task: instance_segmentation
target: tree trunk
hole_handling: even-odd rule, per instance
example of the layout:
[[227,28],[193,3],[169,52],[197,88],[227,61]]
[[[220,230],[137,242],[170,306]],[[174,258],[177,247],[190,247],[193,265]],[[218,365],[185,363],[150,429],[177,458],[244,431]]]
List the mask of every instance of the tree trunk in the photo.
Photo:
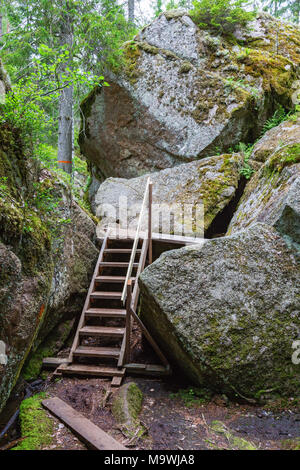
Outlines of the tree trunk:
[[128,0],[128,20],[132,23],[134,23],[135,17],[135,0]]
[[[63,89],[60,96],[59,105],[59,118],[58,141],[58,164],[59,168],[70,174],[72,173],[73,136],[73,85]],[[63,65],[60,71],[61,73],[65,73],[67,66],[71,67],[72,58],[73,36],[72,21],[71,16],[67,13],[63,13],[61,21],[61,34],[60,41],[62,46],[67,46],[70,54],[70,58],[68,62]],[[67,0],[64,6],[67,12],[69,5],[69,1]]]
[[72,164],[73,142],[73,88],[72,86],[61,91],[59,106],[59,119],[58,142],[58,164],[59,168],[70,174],[72,173]]

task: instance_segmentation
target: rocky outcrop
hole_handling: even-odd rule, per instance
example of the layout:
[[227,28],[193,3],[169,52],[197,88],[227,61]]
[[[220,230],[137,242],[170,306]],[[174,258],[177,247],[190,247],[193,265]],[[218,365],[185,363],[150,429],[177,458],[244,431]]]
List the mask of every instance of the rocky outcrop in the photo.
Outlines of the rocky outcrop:
[[264,134],[264,135],[254,146],[252,153],[250,157],[250,161],[264,162],[276,151],[285,146],[291,145],[300,144],[300,117],[292,120],[287,120],[282,123],[278,126],[274,127],[270,130]]
[[141,318],[172,362],[198,386],[209,386],[213,389],[230,395],[255,399],[264,391],[293,396],[299,391],[300,370],[291,360],[292,344],[300,336],[300,264],[295,252],[273,228],[263,224],[256,224],[248,229],[230,236],[206,241],[202,246],[195,245],[165,253],[142,273],[139,283],[141,290]]
[[0,303],[0,339],[6,346],[7,364],[0,364],[0,410],[2,409],[20,373],[26,358],[60,322],[70,319],[80,312],[98,251],[95,245],[95,225],[89,216],[73,201],[69,188],[59,181],[47,170],[41,169],[37,162],[24,157],[22,141],[16,130],[3,125],[0,129]]
[[295,122],[286,122],[268,132],[256,145],[252,155],[252,159],[267,159],[261,167],[254,175],[247,185],[238,207],[231,221],[227,233],[231,234],[246,228],[257,222],[263,222],[275,227],[280,233],[293,243],[300,244],[300,119]]
[[[160,171],[151,174],[151,180],[153,184],[153,231],[159,233],[162,227],[164,233],[182,234],[182,212],[183,204],[186,204],[186,213],[192,221],[193,209],[195,208],[194,223],[187,223],[184,228],[186,236],[203,236],[203,230],[208,230],[216,216],[227,206],[234,197],[240,182],[240,169],[242,165],[242,157],[238,154],[231,155],[227,154],[208,158]],[[149,173],[147,175],[127,180],[119,178],[109,178],[101,185],[94,199],[93,207],[101,222],[98,226],[98,235],[102,237],[104,228],[116,221],[111,217],[116,214],[120,203],[120,198],[126,199],[129,217],[128,224],[130,228],[135,229],[137,222]],[[115,211],[110,211],[112,216],[108,216],[108,205],[112,205]],[[161,228],[162,221],[158,215],[161,210],[165,223]],[[173,224],[170,223],[170,211],[174,214]],[[204,224],[203,222],[202,203],[204,211]]]
[[286,107],[292,106],[292,98],[299,85],[299,65],[300,61],[299,34],[297,27],[289,25],[267,15],[260,15],[245,29],[237,29],[231,37],[220,36],[199,28],[186,12],[164,12],[151,24],[143,29],[135,38],[124,46],[124,66],[107,77],[110,87],[96,88],[81,105],[84,116],[80,141],[81,149],[95,167],[95,178],[100,180],[111,176],[128,178],[171,167],[226,150],[240,142],[254,141],[260,134],[264,123],[273,113],[279,103]]

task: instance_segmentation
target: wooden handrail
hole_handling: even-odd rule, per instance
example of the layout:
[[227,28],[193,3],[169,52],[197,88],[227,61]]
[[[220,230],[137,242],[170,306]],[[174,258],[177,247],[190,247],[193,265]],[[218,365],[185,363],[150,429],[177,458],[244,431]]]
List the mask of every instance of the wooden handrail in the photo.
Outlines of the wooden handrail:
[[[150,177],[147,180],[147,181],[142,204],[139,218],[134,241],[131,255],[128,268],[123,290],[121,300],[124,304],[125,303],[127,292],[127,287],[128,281],[131,277],[133,266],[134,261],[136,256],[136,252],[138,244],[140,232],[142,225],[143,218],[143,214],[147,199],[148,193],[149,193]],[[149,232],[148,235],[149,237]]]

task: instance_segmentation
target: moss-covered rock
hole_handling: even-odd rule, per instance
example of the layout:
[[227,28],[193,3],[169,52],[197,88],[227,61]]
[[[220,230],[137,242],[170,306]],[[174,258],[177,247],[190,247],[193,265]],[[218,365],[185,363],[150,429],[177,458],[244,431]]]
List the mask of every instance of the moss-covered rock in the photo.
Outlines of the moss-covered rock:
[[210,387],[213,391],[237,398],[242,397],[256,400],[262,390],[285,396],[294,396],[299,391],[300,369],[291,360],[293,342],[299,338],[300,318],[300,266],[296,251],[288,246],[274,229],[264,224],[256,224],[248,229],[227,237],[208,240],[201,246],[196,245],[165,253],[142,273],[139,280],[141,291],[141,319],[174,365],[173,370],[175,374],[184,374],[198,386]]
[[124,45],[124,66],[107,75],[110,86],[91,94],[88,100],[88,109],[84,114],[85,133],[81,138],[81,148],[83,152],[104,176],[132,177],[170,167],[216,153],[216,149],[223,153],[242,141],[254,141],[261,133],[264,123],[280,105],[288,109],[293,107],[293,96],[298,85],[300,56],[298,28],[264,14],[259,15],[248,27],[240,28],[230,35],[222,35],[198,28],[189,15],[181,10],[161,14],[156,20],[146,27],[131,41]]
[[55,327],[40,345],[35,352],[31,354],[26,362],[24,367],[22,373],[23,378],[27,381],[33,380],[39,376],[42,366],[42,362],[44,358],[49,357],[55,357],[56,355],[64,345],[69,336],[74,324],[75,319],[67,320]]
[[24,400],[21,404],[20,409],[20,414],[21,436],[25,438],[18,446],[13,448],[13,450],[42,450],[46,447],[50,446],[53,440],[54,428],[54,422],[47,416],[47,412],[42,407],[42,401],[45,397],[43,393]]
[[54,328],[63,321],[70,320],[80,313],[98,253],[95,243],[95,222],[74,202],[70,188],[47,170],[42,168],[38,161],[28,157],[18,130],[3,123],[0,127],[0,301],[0,340],[6,344],[7,364],[0,366],[0,412],[4,406],[30,352],[34,351]]
[[283,122],[279,125],[266,132],[262,138],[255,144],[252,152],[250,157],[250,161],[255,161],[263,163],[273,154],[279,150],[283,145],[288,146],[300,143],[300,116],[299,118],[287,120]]
[[144,432],[144,428],[139,421],[139,417],[142,407],[143,395],[138,386],[135,383],[131,382],[123,385],[114,396],[113,400],[112,409],[113,414],[116,420],[122,427],[122,432],[130,438],[139,438]]

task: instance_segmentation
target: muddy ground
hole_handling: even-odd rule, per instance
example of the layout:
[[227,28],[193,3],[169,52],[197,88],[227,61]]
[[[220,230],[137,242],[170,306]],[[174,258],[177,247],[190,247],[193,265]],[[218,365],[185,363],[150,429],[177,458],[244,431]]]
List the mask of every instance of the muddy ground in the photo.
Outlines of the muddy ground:
[[[174,378],[166,380],[128,377],[124,382],[133,381],[140,387],[144,396],[142,412],[140,416],[141,421],[146,429],[146,433],[134,443],[130,442],[118,426],[111,412],[112,393],[103,407],[103,400],[107,391],[110,387],[110,380],[91,378],[87,379],[71,378],[56,379],[47,385],[47,395],[59,397],[85,416],[124,445],[129,445],[129,449],[162,450],[195,450],[218,449],[235,449],[226,436],[213,432],[210,426],[213,421],[218,420],[222,421],[233,434],[254,444],[256,448],[265,450],[286,449],[290,448],[294,439],[300,437],[300,410],[285,410],[278,412],[271,411],[261,407],[231,403],[219,396],[212,397],[208,402],[202,403],[192,402],[187,404],[177,392],[182,386]],[[87,448],[55,418],[56,426],[55,441],[50,449],[75,450],[83,450]]]

